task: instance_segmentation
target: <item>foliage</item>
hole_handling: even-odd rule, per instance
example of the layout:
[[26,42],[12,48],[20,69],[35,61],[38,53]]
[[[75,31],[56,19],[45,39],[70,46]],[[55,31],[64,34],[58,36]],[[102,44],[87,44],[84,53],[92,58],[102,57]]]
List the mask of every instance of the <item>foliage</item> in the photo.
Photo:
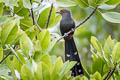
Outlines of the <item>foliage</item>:
[[[110,77],[111,80],[119,80],[120,72],[119,74],[120,54],[120,44],[119,40],[120,35],[119,32],[120,28],[118,27],[120,22],[120,15],[119,11],[120,5],[119,7],[120,0],[52,0],[46,1],[48,0],[43,0],[43,2],[39,0],[0,0],[0,80],[16,80],[20,79],[25,80],[101,80],[105,78],[109,71],[114,71]],[[76,29],[75,36],[75,40],[78,50],[81,54],[81,58],[83,66],[84,66],[85,74],[84,76],[79,76],[75,77],[71,76],[71,68],[77,63],[73,61],[71,62],[62,60],[63,52],[63,45],[62,47],[63,40],[56,42],[60,37],[57,25],[62,17],[56,13],[57,10],[66,8],[71,10],[73,17],[77,23],[81,22],[86,16],[90,14],[91,8],[95,9],[93,8],[98,7],[97,12],[86,24],[81,26],[80,28]],[[52,12],[50,16],[50,20],[47,30],[46,27],[50,10],[50,4],[54,2],[54,7],[52,8]],[[42,30],[41,33],[38,29],[38,26]],[[92,59],[90,54],[90,50],[92,54]],[[119,23],[117,24],[111,24],[113,23]],[[108,35],[112,35],[110,36],[107,38]]]

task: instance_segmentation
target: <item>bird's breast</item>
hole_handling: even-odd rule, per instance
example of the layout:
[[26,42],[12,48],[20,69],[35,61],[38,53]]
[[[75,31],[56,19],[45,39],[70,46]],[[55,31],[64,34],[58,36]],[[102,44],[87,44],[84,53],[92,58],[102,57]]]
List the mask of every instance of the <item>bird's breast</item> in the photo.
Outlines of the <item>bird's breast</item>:
[[73,20],[71,19],[62,19],[60,23],[60,29],[63,36],[64,34],[65,33],[71,30],[71,29],[75,27],[75,24]]

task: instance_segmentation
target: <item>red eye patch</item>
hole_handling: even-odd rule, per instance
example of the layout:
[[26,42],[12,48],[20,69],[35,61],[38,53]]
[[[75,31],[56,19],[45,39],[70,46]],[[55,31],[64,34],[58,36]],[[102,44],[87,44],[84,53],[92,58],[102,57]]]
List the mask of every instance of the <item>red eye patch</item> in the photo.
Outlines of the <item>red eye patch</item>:
[[61,14],[62,12],[63,14],[67,12],[66,10],[61,10]]

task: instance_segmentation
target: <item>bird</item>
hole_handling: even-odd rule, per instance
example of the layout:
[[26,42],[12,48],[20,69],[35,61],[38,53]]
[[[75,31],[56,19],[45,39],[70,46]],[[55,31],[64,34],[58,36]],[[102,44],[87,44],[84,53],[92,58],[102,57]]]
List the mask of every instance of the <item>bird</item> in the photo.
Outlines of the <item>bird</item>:
[[[84,75],[84,71],[81,63],[79,55],[77,50],[73,36],[74,32],[73,32],[68,35],[66,36],[68,37],[64,37],[65,43],[65,61],[76,61],[77,62],[73,68],[71,69],[72,73],[71,75],[74,76],[79,76],[80,74],[80,76]],[[63,9],[57,12],[58,13],[62,15],[62,19],[60,21],[60,31],[63,37],[63,35],[64,35],[69,31],[74,28],[75,28],[75,23],[73,19],[70,11],[66,9]]]

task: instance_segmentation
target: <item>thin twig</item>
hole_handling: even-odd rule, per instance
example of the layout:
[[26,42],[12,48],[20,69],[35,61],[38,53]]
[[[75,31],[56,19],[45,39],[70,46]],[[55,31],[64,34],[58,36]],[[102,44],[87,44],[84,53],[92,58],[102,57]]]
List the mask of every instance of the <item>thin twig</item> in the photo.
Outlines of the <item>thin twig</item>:
[[109,79],[113,74],[116,68],[117,64],[115,64],[114,68],[110,70],[106,76],[103,80],[109,80]]
[[[33,25],[36,25],[39,31],[41,32],[42,31],[34,17],[33,8],[30,9],[30,14],[32,18],[33,22]],[[31,6],[32,4],[32,0],[30,0]]]
[[75,31],[75,29],[82,25],[83,24],[90,19],[90,16],[91,18],[93,14],[94,14],[98,7],[96,7],[88,17],[83,21],[74,28],[69,31],[66,33],[61,37],[57,40],[57,42],[61,40],[63,38],[67,36],[71,33]]
[[0,62],[1,65],[3,62],[12,52],[10,51]]
[[[3,62],[12,52],[10,51],[0,62],[1,65]],[[14,50],[16,46],[14,46],[13,48]]]
[[52,11],[53,7],[53,3],[52,2],[51,7],[49,12],[48,19],[46,25],[46,30],[48,27],[49,23]]
[[108,76],[111,74],[112,70],[113,69],[111,69],[103,80],[107,80]]
[[78,25],[77,24],[76,28],[80,26],[90,19],[90,18],[96,11],[98,7],[96,7],[90,15],[83,21]]

